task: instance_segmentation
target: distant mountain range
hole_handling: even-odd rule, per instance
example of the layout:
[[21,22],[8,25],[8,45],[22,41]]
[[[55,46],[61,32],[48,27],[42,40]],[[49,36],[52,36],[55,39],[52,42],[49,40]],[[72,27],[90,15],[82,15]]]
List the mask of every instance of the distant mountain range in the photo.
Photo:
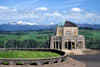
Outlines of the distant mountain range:
[[2,24],[1,26],[0,24],[0,30],[1,32],[6,31],[24,31],[37,30],[47,30],[56,28],[56,25],[19,25],[15,24],[17,25],[6,24]]
[[79,24],[77,25],[81,28],[89,29],[93,29],[100,30],[100,24]]
[[[15,24],[17,25],[7,24],[3,24],[1,25],[0,26],[0,30],[1,32],[6,31],[23,31],[36,30],[43,30],[56,29],[56,26],[58,25],[21,25]],[[96,25],[90,24],[79,24],[77,25],[81,28],[85,28],[96,29],[100,29],[100,24],[94,24]]]

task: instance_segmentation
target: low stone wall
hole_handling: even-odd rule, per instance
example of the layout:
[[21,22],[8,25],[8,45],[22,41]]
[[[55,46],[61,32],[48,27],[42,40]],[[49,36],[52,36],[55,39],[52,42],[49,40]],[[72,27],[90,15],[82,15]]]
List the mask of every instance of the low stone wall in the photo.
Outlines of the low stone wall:
[[26,64],[33,65],[39,65],[50,64],[62,62],[67,60],[67,55],[66,57],[65,52],[59,50],[51,49],[44,49],[46,48],[38,49],[40,48],[36,49],[30,48],[29,49],[23,48],[24,49],[20,48],[16,49],[10,48],[8,49],[0,49],[1,50],[22,50],[26,51],[24,50],[37,51],[48,51],[57,53],[61,55],[60,57],[56,57],[43,59],[37,59],[29,58],[31,59],[27,58],[24,59],[20,58],[4,58],[0,59],[0,64],[5,64],[5,65],[9,64],[16,65],[22,65]]

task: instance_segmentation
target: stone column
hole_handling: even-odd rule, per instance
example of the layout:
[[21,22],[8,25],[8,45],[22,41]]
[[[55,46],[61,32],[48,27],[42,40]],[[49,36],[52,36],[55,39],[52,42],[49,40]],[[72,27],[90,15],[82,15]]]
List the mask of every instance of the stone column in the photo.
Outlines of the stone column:
[[63,37],[62,40],[62,44],[61,42],[62,50],[65,49],[65,43]]
[[85,49],[85,40],[83,40],[83,49]]
[[60,49],[60,45],[58,40],[58,49]]
[[53,37],[51,37],[50,44],[50,48],[53,49],[54,47],[54,41]]
[[75,49],[77,49],[76,42],[75,40],[74,44],[75,42]]
[[69,45],[68,43],[68,39],[67,41],[67,50]]
[[56,46],[56,40],[54,41],[55,45],[55,49],[57,49]]
[[78,49],[79,45],[78,40],[76,42],[76,49]]
[[72,45],[73,47],[72,43],[72,39],[71,41],[71,49],[73,49],[73,48]]

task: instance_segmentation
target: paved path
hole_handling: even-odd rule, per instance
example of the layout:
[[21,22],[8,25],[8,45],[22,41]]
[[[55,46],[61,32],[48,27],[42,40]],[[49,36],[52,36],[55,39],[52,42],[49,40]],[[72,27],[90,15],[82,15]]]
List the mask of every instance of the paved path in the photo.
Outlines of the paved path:
[[65,55],[71,55],[69,54],[76,55],[84,55],[83,50],[81,49],[74,49],[72,50],[61,50],[63,51],[67,54]]

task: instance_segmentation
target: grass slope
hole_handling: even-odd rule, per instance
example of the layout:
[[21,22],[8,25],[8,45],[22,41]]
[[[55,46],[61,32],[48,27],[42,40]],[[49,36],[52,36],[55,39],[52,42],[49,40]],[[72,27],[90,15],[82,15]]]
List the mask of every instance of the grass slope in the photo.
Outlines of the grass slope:
[[8,51],[0,51],[0,58],[45,58],[56,57],[61,56],[59,54],[51,52],[47,52],[39,51],[22,51],[18,50],[20,51],[14,50],[15,51],[10,50]]

